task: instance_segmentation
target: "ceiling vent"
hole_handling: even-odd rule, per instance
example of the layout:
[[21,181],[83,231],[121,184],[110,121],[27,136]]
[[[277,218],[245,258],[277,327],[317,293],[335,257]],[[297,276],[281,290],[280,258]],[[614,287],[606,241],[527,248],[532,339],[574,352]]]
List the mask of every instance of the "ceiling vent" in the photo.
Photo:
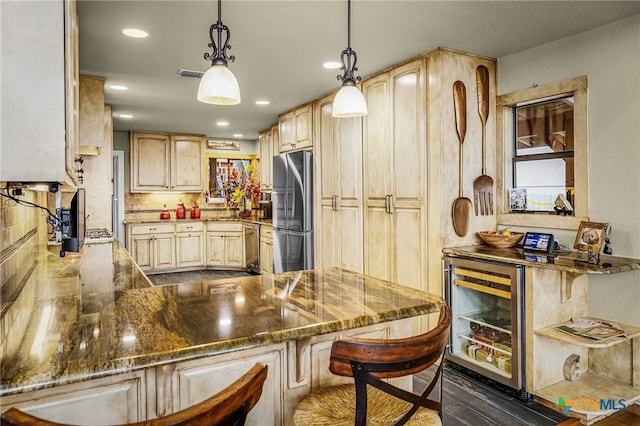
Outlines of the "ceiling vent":
[[179,69],[176,75],[180,77],[196,78],[201,79],[204,74],[204,72],[191,70],[181,69]]

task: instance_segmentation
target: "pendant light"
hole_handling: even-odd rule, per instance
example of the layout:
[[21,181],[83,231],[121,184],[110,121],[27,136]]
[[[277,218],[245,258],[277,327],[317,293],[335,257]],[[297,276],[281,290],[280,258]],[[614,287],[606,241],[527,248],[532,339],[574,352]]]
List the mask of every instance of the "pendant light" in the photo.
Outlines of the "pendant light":
[[347,48],[341,52],[341,56],[343,75],[338,75],[338,80],[342,81],[342,86],[336,95],[334,99],[332,111],[332,116],[341,118],[365,116],[368,113],[365,99],[362,93],[356,86],[356,82],[361,80],[361,76],[355,76],[355,71],[359,70],[356,66],[357,60],[357,56],[355,51],[351,49],[351,0],[348,0],[348,33]]
[[[226,49],[232,48],[229,44],[230,34],[229,28],[221,22],[221,0],[218,0],[218,19],[216,23],[211,25],[209,32],[211,41],[207,46],[213,48],[213,55],[205,52],[204,59],[212,61],[212,66],[203,76],[200,82],[197,95],[197,100],[206,103],[220,105],[234,105],[240,103],[241,99],[239,86],[236,78],[229,68],[227,64],[235,60],[234,56],[227,56]],[[227,34],[223,44],[222,37],[223,30]],[[217,31],[217,45],[214,39],[214,31]]]

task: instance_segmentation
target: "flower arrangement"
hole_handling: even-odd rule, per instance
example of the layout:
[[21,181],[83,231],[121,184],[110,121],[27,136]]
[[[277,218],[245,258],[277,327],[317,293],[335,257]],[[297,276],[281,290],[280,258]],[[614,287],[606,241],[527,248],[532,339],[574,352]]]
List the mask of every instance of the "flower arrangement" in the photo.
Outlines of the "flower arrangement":
[[233,207],[244,206],[245,200],[250,200],[252,204],[255,204],[260,196],[259,167],[256,160],[252,160],[251,163],[244,168],[244,172],[240,172],[234,168],[229,176],[229,180],[223,184],[223,188],[227,197],[228,204]]

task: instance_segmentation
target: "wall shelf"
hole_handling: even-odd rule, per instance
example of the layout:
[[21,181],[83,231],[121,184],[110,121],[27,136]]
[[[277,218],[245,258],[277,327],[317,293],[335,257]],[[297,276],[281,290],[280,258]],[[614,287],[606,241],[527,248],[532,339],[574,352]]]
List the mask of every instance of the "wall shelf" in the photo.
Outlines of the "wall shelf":
[[[571,321],[564,322],[533,331],[536,335],[543,336],[569,344],[589,348],[607,348],[640,336],[640,328],[626,324],[615,322],[628,334],[624,337],[615,337],[601,341],[596,341],[581,337],[572,335],[557,329],[556,327],[570,324]],[[590,318],[598,320],[597,318]]]

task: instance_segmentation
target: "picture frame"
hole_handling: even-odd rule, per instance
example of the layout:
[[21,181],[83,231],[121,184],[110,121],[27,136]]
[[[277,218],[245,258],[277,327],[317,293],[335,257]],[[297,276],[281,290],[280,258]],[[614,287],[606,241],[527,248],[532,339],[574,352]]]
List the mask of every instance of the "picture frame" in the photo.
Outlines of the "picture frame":
[[604,241],[607,234],[609,223],[581,221],[574,244],[574,249],[585,252],[599,254],[602,250],[604,246]]
[[215,150],[232,150],[236,151],[240,150],[240,142],[238,141],[223,140],[213,139],[207,139],[207,148]]

